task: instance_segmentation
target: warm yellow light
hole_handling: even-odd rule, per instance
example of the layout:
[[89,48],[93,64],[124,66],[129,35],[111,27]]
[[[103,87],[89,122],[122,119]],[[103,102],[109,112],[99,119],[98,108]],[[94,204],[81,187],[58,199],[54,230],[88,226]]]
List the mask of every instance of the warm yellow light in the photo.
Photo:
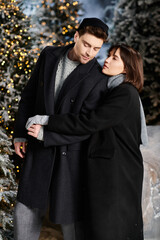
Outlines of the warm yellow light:
[[73,2],[73,4],[74,6],[78,4],[77,0],[76,2]]

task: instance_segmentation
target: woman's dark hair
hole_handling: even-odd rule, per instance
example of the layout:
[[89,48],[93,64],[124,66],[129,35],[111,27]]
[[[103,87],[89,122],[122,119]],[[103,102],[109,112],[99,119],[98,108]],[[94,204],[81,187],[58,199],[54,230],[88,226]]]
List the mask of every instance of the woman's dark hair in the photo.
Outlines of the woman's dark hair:
[[136,87],[139,92],[142,90],[144,81],[143,74],[143,61],[141,56],[140,53],[131,47],[127,45],[123,44],[118,44],[111,46],[109,50],[109,53],[114,50],[115,53],[118,50],[116,49],[120,49],[120,55],[122,60],[124,64],[124,68],[126,72],[126,77],[124,81],[125,82],[129,82]]
[[103,40],[105,43],[107,40],[108,35],[107,37],[107,35],[102,28],[93,26],[87,26],[83,28],[78,31],[79,35],[80,36],[85,35],[83,34],[88,33],[97,37],[98,38],[104,39]]

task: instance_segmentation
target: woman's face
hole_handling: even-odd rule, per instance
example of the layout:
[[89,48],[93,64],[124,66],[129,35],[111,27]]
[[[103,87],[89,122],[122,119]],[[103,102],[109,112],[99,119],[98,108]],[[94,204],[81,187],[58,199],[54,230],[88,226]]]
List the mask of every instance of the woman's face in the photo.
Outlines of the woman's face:
[[124,64],[121,58],[120,53],[120,48],[116,49],[118,50],[113,49],[109,54],[108,58],[106,58],[102,71],[105,74],[111,76],[117,75],[121,73],[125,73],[124,66]]

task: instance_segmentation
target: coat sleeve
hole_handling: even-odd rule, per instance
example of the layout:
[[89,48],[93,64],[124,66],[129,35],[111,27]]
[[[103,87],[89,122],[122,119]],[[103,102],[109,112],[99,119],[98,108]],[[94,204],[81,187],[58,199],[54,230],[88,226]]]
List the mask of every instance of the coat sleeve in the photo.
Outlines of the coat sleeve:
[[[60,133],[61,134],[52,131],[51,129],[46,129],[48,128],[44,127],[44,146],[46,147],[50,146],[54,146],[67,145],[76,143],[81,142],[89,138],[90,136],[90,134],[78,135],[74,134],[74,136],[62,134]],[[89,93],[82,106],[82,108],[80,112],[81,114],[85,114],[91,111],[96,108],[99,104],[104,95],[104,92],[106,92],[106,77],[105,79],[101,79],[94,87],[90,93]]]
[[14,131],[14,138],[27,138],[27,130],[25,129],[25,125],[27,121],[30,116],[33,116],[34,109],[34,105],[36,97],[36,90],[38,78],[39,71],[41,64],[43,58],[44,50],[43,50],[40,55],[37,62],[32,75],[22,93],[20,103],[19,101],[19,106],[18,111],[16,117],[16,121]]
[[75,134],[79,135],[92,134],[98,131],[104,130],[108,128],[113,127],[117,125],[124,120],[127,115],[129,114],[129,110],[131,110],[134,96],[129,86],[125,86],[129,84],[122,84],[121,86],[117,87],[109,94],[107,94],[102,104],[96,109],[87,114],[82,114],[76,115],[72,114],[56,115],[49,117],[49,121],[47,126],[48,130],[54,131],[58,133],[74,135]]

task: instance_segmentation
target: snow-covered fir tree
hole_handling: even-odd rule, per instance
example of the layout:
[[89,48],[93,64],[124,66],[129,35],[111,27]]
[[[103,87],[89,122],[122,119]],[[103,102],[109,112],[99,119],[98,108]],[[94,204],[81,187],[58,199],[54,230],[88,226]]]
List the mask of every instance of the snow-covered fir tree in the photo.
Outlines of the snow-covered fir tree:
[[40,50],[36,49],[32,50],[34,42],[34,36],[29,33],[31,27],[30,20],[23,12],[20,5],[20,1],[10,0],[4,0],[0,2],[0,60],[0,118],[0,125],[7,130],[8,135],[12,134],[13,132],[15,117],[15,113],[17,109],[20,96],[21,92],[29,77],[37,59],[37,53]]
[[148,124],[155,124],[160,122],[160,53],[159,55],[160,49],[160,8],[156,7],[160,5],[160,0],[120,0],[115,10],[114,26],[112,30],[110,35],[110,39],[111,43],[123,42],[133,47],[141,53],[143,57],[144,63],[144,74],[145,78],[144,89],[141,94],[142,99]]
[[15,175],[13,169],[14,169],[14,165],[10,162],[9,155],[13,154],[12,153],[11,144],[12,144],[10,140],[8,138],[5,132],[0,127],[0,239],[5,240],[13,239],[13,209],[15,201],[17,190],[17,184],[15,180]]
[[36,32],[37,38],[38,40],[39,38],[39,47],[42,48],[47,45],[62,45],[72,43],[73,37],[75,31],[78,27],[78,22],[77,18],[79,17],[78,11],[81,10],[82,12],[82,6],[78,1],[68,0],[44,0],[38,5],[34,15],[32,17],[32,21],[34,28],[32,28],[32,31]]

